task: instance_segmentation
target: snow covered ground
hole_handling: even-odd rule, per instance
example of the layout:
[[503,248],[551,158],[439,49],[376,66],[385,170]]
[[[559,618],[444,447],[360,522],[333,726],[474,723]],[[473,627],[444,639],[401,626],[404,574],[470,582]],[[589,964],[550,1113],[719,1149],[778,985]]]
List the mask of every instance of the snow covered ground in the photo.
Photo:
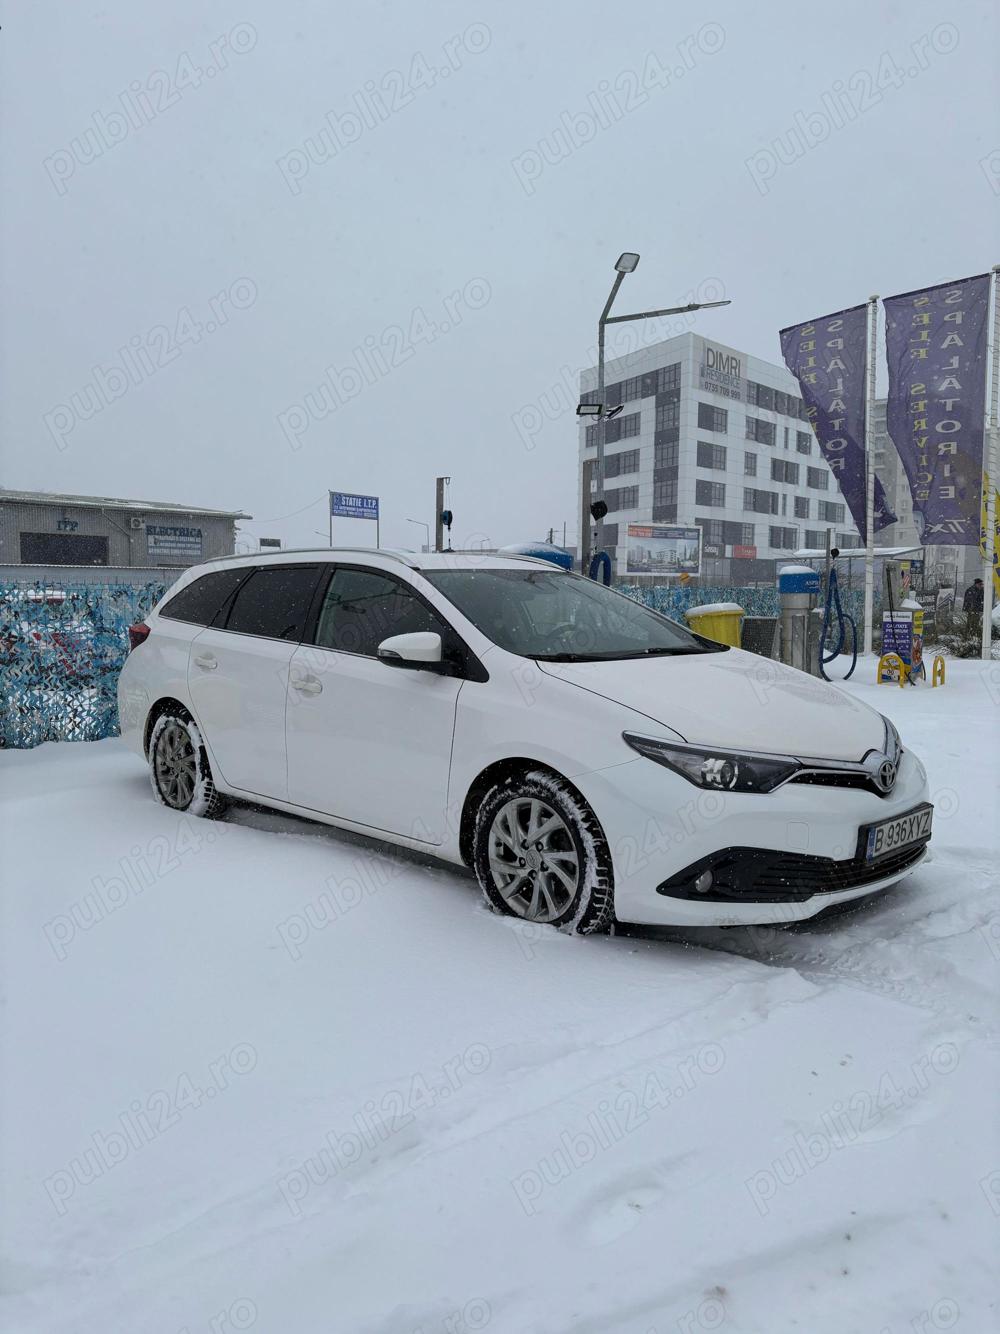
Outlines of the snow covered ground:
[[888,713],[929,768],[937,815],[931,862],[877,904],[802,929],[656,933],[579,940],[487,913],[469,877],[288,818],[242,809],[217,825],[180,818],[153,803],[144,769],[114,741],[2,753],[3,1017],[4,1327],[13,1331],[310,1334],[515,1334],[681,1332],[879,1334],[995,1330],[1000,1230],[998,784],[1000,665],[951,661],[943,690],[847,685]]

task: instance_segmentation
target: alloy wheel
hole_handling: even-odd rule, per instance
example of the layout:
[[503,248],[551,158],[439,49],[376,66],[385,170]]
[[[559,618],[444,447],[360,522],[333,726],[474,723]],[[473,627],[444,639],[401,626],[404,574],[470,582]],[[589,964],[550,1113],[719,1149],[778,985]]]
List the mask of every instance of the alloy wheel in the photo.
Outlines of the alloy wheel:
[[509,801],[499,809],[491,825],[489,837],[489,866],[494,885],[513,913],[528,920],[546,923],[555,921],[564,916],[577,896],[580,877],[580,863],[573,838],[564,819],[542,799],[520,796]]
[[187,809],[193,797],[197,780],[197,761],[190,733],[179,723],[172,722],[165,727],[157,740],[155,759],[155,769],[157,784],[165,802],[176,809]]

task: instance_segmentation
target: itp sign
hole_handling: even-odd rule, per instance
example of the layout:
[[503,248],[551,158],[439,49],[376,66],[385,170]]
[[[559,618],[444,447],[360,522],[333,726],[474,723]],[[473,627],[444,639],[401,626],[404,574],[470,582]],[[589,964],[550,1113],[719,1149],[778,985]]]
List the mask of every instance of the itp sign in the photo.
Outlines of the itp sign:
[[330,512],[332,517],[379,520],[379,497],[330,491]]

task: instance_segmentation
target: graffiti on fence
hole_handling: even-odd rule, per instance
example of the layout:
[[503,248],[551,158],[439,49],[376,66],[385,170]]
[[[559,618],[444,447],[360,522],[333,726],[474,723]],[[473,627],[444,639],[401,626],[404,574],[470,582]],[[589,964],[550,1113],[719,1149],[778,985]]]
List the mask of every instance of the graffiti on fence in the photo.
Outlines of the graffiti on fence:
[[139,586],[129,584],[27,583],[0,581],[0,747],[27,748],[52,740],[86,741],[118,734],[116,687],[118,675],[128,650],[128,626],[142,620],[166,589],[161,581]]

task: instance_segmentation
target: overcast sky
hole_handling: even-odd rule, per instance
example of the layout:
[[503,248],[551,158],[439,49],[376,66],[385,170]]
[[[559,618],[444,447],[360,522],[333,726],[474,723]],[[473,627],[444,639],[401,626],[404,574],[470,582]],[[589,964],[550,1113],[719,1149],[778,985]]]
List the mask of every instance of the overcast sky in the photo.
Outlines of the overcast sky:
[[[680,326],[779,362],[778,327],[882,295],[986,270],[1000,258],[1000,7],[990,2],[735,3],[455,2],[394,3],[104,0],[94,5],[39,0],[2,9],[2,485],[245,509],[256,517],[246,530],[303,546],[325,532],[328,488],[380,494],[384,545],[418,545],[423,534],[404,519],[433,520],[434,476],[450,473],[455,541],[512,542],[575,526],[577,438],[571,382],[595,345],[595,325],[620,250],[638,249],[643,261],[622,290],[622,311],[726,295],[734,304]],[[340,521],[335,534],[346,544],[371,540],[370,526]]]

